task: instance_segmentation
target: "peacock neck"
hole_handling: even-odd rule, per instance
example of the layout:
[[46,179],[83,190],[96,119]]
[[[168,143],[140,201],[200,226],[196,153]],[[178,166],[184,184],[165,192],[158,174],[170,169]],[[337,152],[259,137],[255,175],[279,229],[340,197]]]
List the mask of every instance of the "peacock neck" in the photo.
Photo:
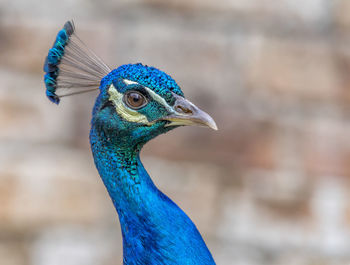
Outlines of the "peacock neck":
[[123,237],[123,248],[124,264],[194,264],[214,264],[212,257],[196,227],[182,210],[166,196],[157,189],[141,163],[139,155],[141,146],[136,144],[133,148],[117,144],[124,142],[101,135],[93,127],[90,134],[90,141],[96,166],[118,213]]
[[106,137],[98,137],[92,130],[91,139],[92,150],[96,166],[114,204],[119,216],[123,216],[127,212],[138,212],[141,205],[145,202],[145,198],[158,191],[141,163],[139,154],[140,154],[141,145],[129,146],[123,146],[120,141]]

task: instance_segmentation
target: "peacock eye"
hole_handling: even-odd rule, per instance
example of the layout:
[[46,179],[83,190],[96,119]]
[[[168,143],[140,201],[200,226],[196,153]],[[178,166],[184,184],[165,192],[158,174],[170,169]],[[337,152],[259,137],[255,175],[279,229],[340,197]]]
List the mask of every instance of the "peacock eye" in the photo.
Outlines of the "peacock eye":
[[147,100],[144,95],[137,91],[131,91],[124,95],[124,101],[127,105],[129,107],[133,109],[138,109],[146,105],[147,104]]

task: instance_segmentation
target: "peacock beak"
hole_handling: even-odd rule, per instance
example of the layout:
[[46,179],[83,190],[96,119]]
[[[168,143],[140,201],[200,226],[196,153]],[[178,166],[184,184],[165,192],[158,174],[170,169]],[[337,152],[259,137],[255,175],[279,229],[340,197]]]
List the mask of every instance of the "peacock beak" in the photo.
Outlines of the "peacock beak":
[[173,113],[163,118],[162,120],[171,121],[166,126],[190,125],[197,125],[202,126],[209,127],[215,130],[218,130],[216,123],[210,115],[200,109],[188,100],[175,94],[173,95],[176,99],[175,103],[173,107]]

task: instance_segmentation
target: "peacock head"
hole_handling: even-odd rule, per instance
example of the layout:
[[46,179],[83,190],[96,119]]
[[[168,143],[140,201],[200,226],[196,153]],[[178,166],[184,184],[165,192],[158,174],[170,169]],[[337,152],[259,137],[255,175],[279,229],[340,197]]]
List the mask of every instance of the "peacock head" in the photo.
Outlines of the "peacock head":
[[174,80],[167,74],[153,67],[146,66],[139,63],[123,65],[112,71],[102,79],[100,87],[100,93],[94,106],[92,124],[101,133],[105,139],[115,139],[119,145],[142,145],[151,139],[159,135],[179,126],[190,125],[194,125],[207,126],[217,131],[217,127],[214,121],[208,114],[201,110],[183,96],[184,94]]
[[215,122],[209,115],[184,98],[184,94],[174,80],[167,74],[153,67],[146,66],[139,63],[123,65],[111,71],[109,67],[86,46],[76,34],[75,27],[73,21],[68,21],[57,35],[56,39],[45,60],[44,67],[45,76],[46,94],[51,101],[58,104],[63,97],[100,89],[100,93],[94,105],[92,123],[94,136],[101,136],[100,139],[126,146],[141,146],[149,140],[178,126],[189,125],[198,125],[207,126],[213,129],[217,129]]

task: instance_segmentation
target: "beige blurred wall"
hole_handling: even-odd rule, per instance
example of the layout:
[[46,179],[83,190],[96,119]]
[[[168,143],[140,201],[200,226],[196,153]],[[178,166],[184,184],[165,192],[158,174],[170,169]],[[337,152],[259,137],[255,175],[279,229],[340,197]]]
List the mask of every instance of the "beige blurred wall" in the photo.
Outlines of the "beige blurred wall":
[[197,224],[218,264],[263,265],[350,265],[350,125],[349,121],[350,83],[350,0],[226,0],[209,1],[189,0],[77,1],[0,0],[0,265],[104,265],[121,264],[121,237],[115,212],[93,164],[88,141],[90,114],[96,94],[82,95],[64,99],[58,107],[46,100],[43,81],[42,64],[57,32],[66,20],[74,18],[80,37],[113,68],[125,63],[141,62],[158,67],[173,76],[191,100],[208,111],[217,121],[219,132],[201,128],[180,128],[154,140],[145,147],[142,158],[158,186],[182,207]]

